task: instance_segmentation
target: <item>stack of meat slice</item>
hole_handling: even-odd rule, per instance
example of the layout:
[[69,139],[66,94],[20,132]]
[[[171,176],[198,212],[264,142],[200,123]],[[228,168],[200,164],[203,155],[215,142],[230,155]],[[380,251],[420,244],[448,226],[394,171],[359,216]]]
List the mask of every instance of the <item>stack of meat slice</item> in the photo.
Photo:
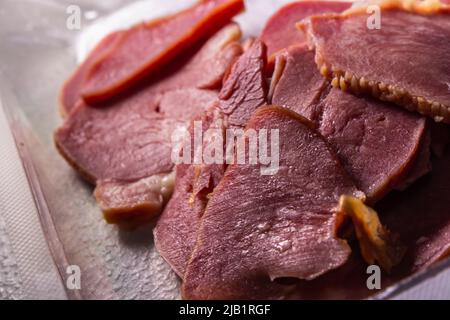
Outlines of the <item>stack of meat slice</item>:
[[[272,103],[278,105],[286,107],[302,115],[315,123],[320,133],[326,138],[337,154],[347,171],[351,174],[357,185],[367,196],[369,201],[373,203],[380,199],[395,187],[403,183],[404,179],[411,174],[411,170],[416,160],[422,163],[417,165],[417,171],[412,173],[416,179],[425,173],[422,168],[428,168],[429,156],[426,152],[430,146],[425,139],[429,133],[426,129],[426,119],[417,115],[393,107],[389,104],[364,97],[358,97],[330,87],[329,81],[321,76],[314,62],[314,52],[308,50],[306,46],[295,46],[288,49],[277,58],[277,64],[283,64],[284,68],[277,77],[279,81],[272,81],[273,89]],[[425,151],[420,153],[422,145]]]
[[[315,212],[299,199],[290,203],[288,193],[299,181],[323,182],[319,176],[306,178],[304,174],[318,171],[307,167],[302,173],[302,165],[296,162],[295,168],[299,168],[298,177],[288,170],[287,179],[293,179],[282,188],[284,176],[280,174],[271,179],[260,175],[256,166],[229,166],[217,188],[208,189],[212,196],[206,197],[197,215],[180,218],[192,222],[196,230],[201,219],[196,245],[183,275],[183,268],[177,269],[180,276],[184,275],[183,293],[185,298],[322,298],[364,297],[370,294],[365,286],[365,264],[356,252],[349,256],[350,251],[345,242],[336,238],[336,201],[327,209],[319,209],[322,213],[329,212],[328,223],[315,221],[309,215]],[[272,103],[291,109],[304,117],[290,115],[309,129],[316,128],[327,142],[331,154],[335,153],[357,187],[365,193],[370,203],[375,203],[395,188],[404,188],[430,171],[430,135],[425,118],[394,107],[388,103],[365,97],[357,97],[331,87],[330,82],[321,76],[314,62],[314,52],[298,44],[277,55],[270,96]],[[409,237],[418,241],[419,234],[437,229],[445,235],[437,240],[446,244],[436,252],[437,246],[430,251],[428,246],[421,246],[424,258],[412,255],[414,264],[429,265],[444,255],[450,242],[446,237],[448,218],[433,210],[432,215],[438,214],[426,231],[413,225]],[[264,123],[264,128],[288,129],[287,111],[272,107],[255,113],[246,128],[253,128],[254,123]],[[326,159],[325,155],[317,156],[316,160],[305,160],[309,153],[295,150],[303,142],[296,128],[297,141],[286,144],[282,152],[283,161],[305,161],[309,166]],[[298,252],[315,251],[314,240],[316,236],[336,244],[340,241],[341,249],[334,247],[335,261],[321,251],[298,256]],[[409,274],[413,269],[406,270],[404,261],[383,283],[387,285]],[[325,186],[321,186],[315,191],[293,191],[298,195],[327,195]],[[418,247],[399,230],[401,237],[408,245],[407,260]],[[354,273],[356,280],[348,287],[336,278]],[[398,230],[398,226],[391,222],[387,210],[381,219],[393,230]],[[307,279],[301,282],[283,282],[283,278]],[[160,219],[161,226],[166,223],[177,225],[176,217],[173,221]],[[157,239],[163,239],[161,230],[159,224],[156,230]],[[277,190],[282,190],[283,196],[271,191],[272,186]],[[189,245],[183,253],[184,258],[193,246]],[[324,206],[326,199],[314,197]],[[188,193],[195,189],[192,185],[184,190]],[[336,190],[338,195],[353,192]],[[288,134],[283,138],[288,141],[293,134]],[[234,108],[241,113],[238,103]],[[339,188],[335,180],[332,187]],[[180,244],[173,242],[172,249]],[[178,198],[176,208],[181,208]]]
[[[225,24],[244,7],[242,1],[230,0],[206,0],[174,16],[112,34],[102,41],[64,86],[61,99],[63,113],[67,115],[64,125],[55,133],[56,144],[62,155],[90,182],[97,185],[96,197],[109,222],[131,225],[151,219],[161,211],[171,194],[173,186],[173,164],[171,159],[172,143],[172,132],[181,126],[189,126],[189,120],[202,113],[217,98],[217,91],[221,86],[223,77],[242,51],[240,44],[240,28],[235,24],[231,24],[218,31],[205,43],[204,39]],[[176,61],[168,64],[177,52],[184,52]],[[155,37],[163,37],[164,43],[154,41]],[[130,70],[130,63],[137,69]],[[98,78],[98,83],[94,87],[94,80]],[[95,105],[87,101],[96,101]],[[126,49],[127,57],[123,56]]]
[[[183,281],[182,292],[185,299],[226,299],[363,298],[375,293],[366,287],[366,263],[378,263],[387,269],[383,279],[383,288],[426,267],[450,254],[450,202],[445,195],[450,191],[450,152],[446,146],[449,129],[432,123],[424,114],[438,121],[449,122],[450,44],[450,12],[447,6],[425,7],[390,1],[380,3],[383,17],[381,30],[367,30],[365,9],[348,9],[349,3],[304,1],[289,4],[273,15],[259,39],[252,39],[241,47],[239,27],[233,23],[219,30],[205,43],[194,45],[187,51],[187,43],[209,36],[213,17],[221,27],[241,9],[242,1],[205,0],[174,17],[113,34],[104,39],[64,87],[62,99],[66,123],[55,133],[56,143],[63,156],[97,187],[96,196],[109,221],[134,224],[147,220],[163,210],[154,231],[157,249]],[[226,143],[229,131],[242,134],[252,131],[278,131],[280,141],[269,140],[279,146],[279,169],[274,175],[261,175],[262,164],[249,163],[250,151],[245,149],[245,164],[237,164],[238,147],[228,150]],[[177,30],[155,48],[136,49],[144,37],[153,40],[158,37],[158,28],[183,25],[186,20],[195,25],[192,33]],[[172,133],[182,126],[191,136],[184,140],[185,149],[178,156],[191,158],[191,162],[173,166]],[[208,144],[219,137],[223,155],[212,164],[194,160],[197,154],[209,153]],[[385,263],[379,253],[390,259],[388,245],[395,240],[387,229],[397,234],[407,252]],[[194,135],[199,133],[206,138],[199,150],[192,148]],[[351,198],[360,216],[353,215],[341,200]],[[167,62],[182,51],[184,57],[168,67]],[[379,211],[381,224],[375,212],[363,204],[373,205]],[[299,25],[307,34],[295,30],[295,23],[305,18]],[[132,60],[123,53],[133,48]],[[215,129],[217,136],[208,136],[209,129]]]
[[[187,263],[195,246],[199,224],[211,194],[222,178],[226,168],[225,159],[222,164],[202,165],[190,165],[182,164],[178,166],[174,194],[158,222],[154,232],[156,246],[162,255],[180,277],[184,275]],[[266,53],[265,46],[259,41],[255,41],[239,59],[234,65],[219,95],[217,102],[200,119],[204,130],[215,128],[222,130],[232,127],[237,128],[246,124],[253,112],[259,107],[267,103],[267,87],[264,72],[266,64]]]
[[405,9],[405,2],[391,0],[382,2],[382,24],[379,29],[369,30],[365,8],[353,9],[342,15],[330,14],[312,17],[301,23],[300,27],[307,32],[310,45],[315,48],[317,62],[322,74],[333,79],[333,85],[347,91],[368,93],[379,99],[392,102],[410,110],[432,117],[437,121],[450,122],[450,67],[449,62],[450,31],[449,6],[440,6],[424,7],[419,4],[417,9],[409,6]]
[[282,50],[290,46],[304,43],[306,39],[305,35],[296,29],[296,23],[303,19],[313,15],[335,12],[341,12],[351,7],[351,2],[327,1],[295,1],[279,9],[268,21],[261,35],[261,40],[266,44],[268,53],[268,61],[269,65],[272,65],[275,59],[275,55]]
[[[445,5],[396,1],[382,1],[380,5],[382,12],[382,27],[378,30],[367,30],[366,8],[352,9],[343,14],[327,14],[306,19],[298,25],[307,33],[310,47],[315,50],[315,61],[322,75],[330,78],[334,87],[357,94],[367,94],[383,101],[387,101],[432,118],[437,122],[449,122],[450,98],[450,70],[447,62],[450,58],[450,7]],[[442,146],[442,141],[448,134],[448,128],[443,129],[431,123],[432,132],[438,130],[438,134],[433,134],[431,144],[441,146],[433,157],[433,172],[411,188],[402,193],[395,192],[378,205],[382,220],[393,230],[396,230],[407,245],[408,252],[404,262],[396,271],[399,275],[417,271],[426,267],[448,254],[450,243],[448,228],[450,220],[449,200],[441,196],[450,186],[446,179],[446,174],[449,170],[448,153]],[[423,165],[415,164],[413,170],[423,171]],[[430,138],[426,136],[424,145],[430,143]],[[391,139],[389,143],[395,143],[395,139]],[[408,141],[403,138],[400,142]]]

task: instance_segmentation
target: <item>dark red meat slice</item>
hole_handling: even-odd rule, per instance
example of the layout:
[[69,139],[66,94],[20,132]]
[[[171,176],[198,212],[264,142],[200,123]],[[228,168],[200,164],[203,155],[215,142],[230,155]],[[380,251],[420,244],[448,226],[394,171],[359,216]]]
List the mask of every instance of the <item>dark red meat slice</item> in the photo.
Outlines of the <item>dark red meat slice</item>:
[[82,95],[90,104],[110,98],[154,71],[162,68],[187,49],[191,47],[198,41],[207,38],[231,21],[232,17],[241,12],[244,8],[243,0],[202,0],[192,7],[174,15],[136,26],[123,32],[123,34],[111,49],[100,57],[90,67],[83,84]]
[[404,263],[398,272],[409,274],[425,268],[446,256],[450,253],[450,201],[448,195],[450,191],[450,150],[447,149],[443,157],[436,157],[433,161],[433,170],[431,174],[423,179],[417,184],[403,192],[399,192],[391,195],[379,205],[378,211],[384,224],[399,233],[402,240],[408,247],[407,255]]
[[261,35],[261,39],[267,46],[268,51],[269,63],[273,62],[276,53],[292,45],[301,44],[305,42],[306,38],[296,27],[296,23],[309,16],[325,13],[336,12],[341,12],[351,7],[351,3],[347,2],[327,1],[297,1],[286,5],[277,11],[268,21]]
[[315,67],[314,62],[314,52],[310,51],[304,46],[293,46],[278,55],[280,63],[285,64],[277,82],[271,82],[273,92],[272,103],[278,105],[287,107],[294,111],[311,120],[315,120],[319,118],[318,111],[316,105],[324,91],[328,90],[329,82],[321,76]]
[[95,183],[99,180],[133,181],[156,174],[171,172],[173,165],[171,159],[171,136],[174,129],[185,124],[185,120],[179,120],[165,117],[155,112],[157,101],[147,101],[147,105],[139,102],[135,103],[127,99],[126,103],[116,104],[109,108],[91,108],[85,105],[80,105],[74,109],[63,126],[57,130],[55,137],[58,148],[68,161],[78,169],[90,182]]
[[154,233],[155,245],[159,252],[169,264],[174,271],[182,278],[184,275],[187,261],[191,254],[196,241],[196,236],[199,223],[204,211],[207,200],[206,198],[193,198],[193,184],[195,177],[195,166],[182,164],[176,166],[176,170],[175,185],[173,195],[163,212],[157,223]]
[[258,107],[265,103],[267,96],[267,85],[265,76],[262,71],[265,67],[266,63],[266,46],[257,39],[233,67],[220,93],[220,109],[226,115],[228,124],[232,126],[244,127],[252,114]]
[[[210,195],[223,177],[226,165],[218,164],[209,165],[203,164],[199,165],[178,165],[174,193],[159,220],[154,231],[156,245],[160,253],[179,276],[183,277],[188,260],[196,243],[196,237],[199,224]],[[234,126],[247,122],[251,113],[266,102],[267,90],[264,80],[264,72],[266,64],[265,46],[259,41],[255,41],[236,62],[226,80],[217,103],[200,117],[203,132],[211,128],[224,130],[229,126]],[[230,122],[226,118],[235,120]],[[192,125],[189,131],[193,132]],[[239,115],[239,117],[232,116],[235,114]],[[216,120],[220,120],[219,125]]]
[[[240,55],[242,49],[238,43],[232,43],[240,38],[241,34],[239,26],[233,23],[223,29],[205,43],[200,50],[193,50],[195,54],[187,54],[186,58],[182,58],[159,74],[159,79],[151,81],[151,87],[147,84],[142,85],[150,92],[161,93],[171,90],[189,87],[194,87],[204,89],[217,89],[221,87],[222,78],[232,62]],[[117,32],[109,35],[94,49],[86,60],[65,83],[60,93],[61,113],[65,116],[72,110],[81,99],[81,84],[89,68],[95,60],[107,51],[121,35],[122,33]]]
[[[182,67],[167,71],[160,81],[147,83],[127,94],[105,104],[100,108],[89,106],[82,102],[72,111],[63,126],[55,133],[55,141],[63,156],[85,177],[92,183],[98,183],[99,187],[96,191],[96,196],[108,220],[111,221],[126,220],[126,216],[135,221],[143,220],[144,211],[151,217],[161,212],[153,209],[163,207],[154,204],[158,201],[164,203],[168,198],[160,196],[157,201],[149,196],[142,198],[143,188],[148,188],[149,193],[162,189],[153,176],[168,175],[173,169],[174,165],[171,158],[172,146],[172,134],[175,129],[188,126],[191,119],[200,114],[217,100],[217,91],[195,89],[206,83],[215,86],[220,85],[222,77],[241,53],[242,49],[235,41],[240,37],[239,26],[232,24],[216,34]],[[221,65],[214,70],[209,67],[214,60],[220,61]]]
[[286,109],[268,106],[257,111],[247,125],[247,129],[278,129],[280,145],[280,169],[277,174],[269,176],[261,174],[259,165],[230,165],[210,201],[202,220],[195,250],[186,270],[183,288],[183,297],[190,299],[257,299],[284,298],[293,286],[285,286],[273,280],[281,278],[295,278],[311,280],[344,264],[349,257],[350,249],[345,241],[337,238],[335,234],[340,220],[337,210],[337,203],[340,195],[344,194],[362,196],[322,137],[312,129],[313,123]]
[[373,201],[380,199],[394,187],[400,183],[414,163],[420,149],[421,142],[426,133],[426,123],[425,119],[402,110],[398,110],[384,103],[363,98],[358,98],[337,89],[332,89],[328,96],[321,103],[323,110],[320,131],[336,150],[344,166],[355,180],[357,184],[367,195]]
[[[208,201],[209,195],[214,189],[222,178],[225,170],[225,165],[185,164],[178,164],[176,168],[175,184],[173,194],[157,223],[154,232],[155,245],[159,252],[179,276],[183,278],[187,263],[190,256],[195,245],[198,227]],[[220,128],[215,125],[215,121],[219,119],[223,120],[217,110],[217,104],[216,104],[195,121],[201,121],[201,129],[202,133],[211,128]],[[191,136],[190,144],[193,144],[194,138],[194,126],[192,123],[189,129]],[[192,150],[191,155],[195,152]]]
[[[433,158],[433,172],[402,192],[393,192],[377,205],[377,209],[383,224],[387,225],[391,230],[399,234],[402,242],[407,248],[406,256],[403,261],[390,275],[382,274],[382,290],[389,286],[441,260],[450,254],[450,215],[448,195],[450,191],[450,149],[447,149],[442,156]],[[302,299],[361,299],[380,292],[377,291],[368,291],[366,285],[367,275],[366,270],[367,266],[358,255],[355,248],[352,258],[342,267],[312,281],[302,282],[291,298]]]
[[353,92],[365,92],[383,100],[390,101],[411,110],[432,117],[437,121],[450,122],[450,54],[450,9],[443,9],[434,13],[423,14],[401,10],[390,4],[382,12],[381,28],[372,30],[367,29],[367,15],[364,8],[340,15],[329,15],[310,17],[301,27],[307,31],[310,44],[316,48],[316,61],[323,75],[333,77],[333,85]]
[[286,54],[286,64],[283,74],[274,90],[273,103],[287,107],[315,122],[320,132],[330,143],[338,155],[344,166],[354,179],[357,185],[367,196],[370,202],[375,202],[400,183],[405,178],[416,159],[419,152],[422,140],[426,133],[426,122],[423,118],[391,106],[387,103],[374,100],[369,98],[357,97],[329,87],[327,80],[322,78],[316,68],[313,59],[314,53],[302,47],[291,47]]
[[428,129],[426,133],[422,139],[420,147],[416,159],[408,173],[395,188],[397,190],[404,190],[411,186],[415,182],[422,177],[429,173],[432,169],[431,158],[432,144],[431,137],[431,133],[432,129]]
[[[218,92],[211,90],[189,89],[180,89],[178,90],[170,91],[163,95],[159,104],[159,112],[168,118],[194,119],[200,116],[205,109],[211,105],[211,103],[217,100]],[[186,105],[191,106],[198,106],[191,108],[185,108]]]

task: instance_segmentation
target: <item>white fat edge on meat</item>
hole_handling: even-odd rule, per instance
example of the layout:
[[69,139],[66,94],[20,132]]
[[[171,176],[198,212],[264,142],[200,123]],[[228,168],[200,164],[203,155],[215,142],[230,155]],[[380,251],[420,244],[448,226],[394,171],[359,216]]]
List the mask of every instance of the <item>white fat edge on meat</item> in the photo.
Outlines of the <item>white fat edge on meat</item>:
[[170,173],[166,174],[161,174],[150,177],[141,182],[145,183],[150,190],[160,195],[161,204],[167,203],[170,199],[174,190],[175,178],[175,170]]

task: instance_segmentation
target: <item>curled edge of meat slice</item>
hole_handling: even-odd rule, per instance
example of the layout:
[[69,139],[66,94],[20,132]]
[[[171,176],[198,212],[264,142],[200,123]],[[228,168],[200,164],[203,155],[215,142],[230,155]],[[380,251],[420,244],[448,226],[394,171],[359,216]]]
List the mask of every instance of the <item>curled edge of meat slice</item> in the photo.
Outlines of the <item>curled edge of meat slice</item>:
[[306,41],[306,37],[296,30],[295,23],[311,15],[336,12],[341,12],[351,7],[352,3],[345,1],[327,1],[305,0],[303,1],[294,1],[285,5],[278,10],[268,19],[260,37],[267,47],[268,61],[268,71],[273,69],[275,60],[278,53],[287,47],[293,45],[300,44]]
[[[229,23],[234,16],[245,10],[244,0],[201,0],[191,7],[172,15],[137,25],[125,31],[117,42],[90,65],[83,82],[81,94],[88,103],[97,103],[105,101],[131,87],[153,72],[165,67],[176,58],[202,39],[207,38]],[[148,36],[147,31],[150,35],[150,44],[147,40],[147,46],[134,46],[127,43],[135,37],[141,40],[144,36]],[[181,28],[182,32],[168,32],[168,28]],[[134,55],[134,60],[139,59],[137,63],[125,58],[130,55]],[[154,33],[158,28],[161,33],[157,38]],[[152,37],[156,44],[156,48],[150,45]],[[111,74],[110,65],[114,65],[115,71]],[[132,52],[125,50],[127,46],[132,48]],[[177,25],[181,21],[188,25]],[[171,41],[164,39],[172,35]],[[162,48],[160,43],[165,44]]]
[[86,59],[63,84],[59,96],[59,110],[60,114],[63,118],[67,117],[71,110],[75,108],[77,103],[80,99],[80,94],[81,86],[87,71],[96,60],[99,57],[110,49],[120,37],[122,33],[120,32],[113,32],[102,39],[90,53]]
[[363,93],[371,95],[381,100],[391,102],[410,111],[413,111],[432,118],[437,122],[441,122],[450,123],[450,105],[443,103],[409,92],[407,89],[366,78],[338,68],[326,62],[318,48],[320,40],[315,37],[312,30],[312,21],[331,18],[336,19],[345,19],[349,17],[363,14],[367,14],[370,5],[377,5],[382,11],[397,10],[424,15],[429,15],[443,13],[450,15],[450,5],[438,0],[427,0],[423,1],[411,0],[379,0],[367,5],[353,7],[340,14],[328,14],[321,16],[313,16],[301,21],[297,23],[297,28],[306,34],[309,45],[316,48],[316,62],[321,74],[325,77],[330,78],[333,86],[342,90],[358,94]]

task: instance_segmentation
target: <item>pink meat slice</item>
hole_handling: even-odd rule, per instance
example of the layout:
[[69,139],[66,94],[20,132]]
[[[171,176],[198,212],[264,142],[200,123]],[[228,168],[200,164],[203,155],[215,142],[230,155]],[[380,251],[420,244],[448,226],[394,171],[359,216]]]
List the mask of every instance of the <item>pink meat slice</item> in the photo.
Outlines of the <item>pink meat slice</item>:
[[80,98],[81,87],[87,72],[94,62],[112,47],[122,34],[122,32],[114,32],[105,37],[92,51],[86,59],[76,70],[73,74],[64,84],[60,94],[60,112],[64,117],[68,115],[72,109],[74,109]]
[[[399,234],[401,240],[408,248],[406,255],[402,263],[393,270],[391,274],[382,274],[381,290],[383,290],[395,283],[425,269],[448,256],[450,252],[450,216],[448,194],[450,190],[449,177],[450,151],[448,148],[440,157],[433,157],[433,172],[419,181],[403,192],[394,192],[376,206],[383,224],[387,225],[389,229]],[[298,299],[363,299],[381,292],[368,290],[366,285],[367,275],[367,265],[358,254],[358,250],[354,249],[351,257],[345,265],[314,280],[299,283],[291,298]]]
[[[158,221],[154,233],[156,246],[159,252],[179,276],[183,278],[186,268],[187,262],[195,245],[198,227],[211,194],[222,178],[225,171],[226,165],[216,164],[211,165],[201,164],[199,165],[178,165],[176,171],[175,189],[172,197]],[[225,82],[216,103],[201,116],[197,120],[201,121],[201,127],[202,133],[211,128],[219,129],[223,132],[227,127],[247,122],[252,112],[266,103],[267,89],[264,80],[264,74],[266,57],[264,45],[259,41],[255,41],[251,47],[237,60]],[[194,133],[192,124],[189,132]],[[239,117],[232,116],[237,113]],[[233,119],[232,123],[227,119]]]
[[[217,91],[196,88],[205,83],[219,85],[224,75],[243,50],[236,41],[240,36],[239,26],[232,24],[219,32],[212,38],[193,56],[184,65],[173,70],[167,70],[161,80],[144,84],[130,92],[98,107],[92,107],[82,102],[72,111],[62,127],[55,132],[55,140],[58,148],[69,163],[75,167],[90,182],[99,186],[96,192],[96,196],[107,219],[111,221],[123,220],[131,216],[133,221],[141,219],[141,215],[147,213],[150,217],[161,212],[152,208],[161,208],[168,198],[156,192],[162,188],[163,179],[152,179],[153,176],[168,175],[172,172],[174,165],[171,158],[172,144],[172,133],[181,127],[187,127],[191,119],[199,115],[217,100]],[[222,62],[215,70],[211,70],[210,65],[215,60]],[[149,192],[147,198],[140,196],[144,193],[143,188],[148,188]],[[153,194],[158,196],[149,198]]]
[[287,48],[290,46],[306,42],[306,38],[304,34],[300,32],[296,27],[296,23],[305,18],[314,15],[333,12],[341,12],[349,8],[352,4],[349,2],[327,1],[296,1],[286,5],[277,11],[268,21],[261,35],[261,40],[267,45],[269,61],[273,61],[275,54],[283,49]]
[[247,129],[262,130],[279,130],[280,152],[280,171],[273,175],[261,175],[261,165],[230,165],[210,201],[203,218],[198,235],[197,244],[188,265],[183,284],[183,297],[189,299],[284,299],[294,287],[280,283],[276,279],[291,278],[310,280],[341,266],[347,261],[351,251],[345,240],[338,239],[335,233],[339,223],[339,215],[336,209],[338,198],[343,194],[362,196],[323,138],[312,129],[313,123],[289,110],[277,107],[264,107],[255,112],[248,124]]
[[249,119],[253,112],[265,102],[267,98],[267,85],[265,76],[262,71],[265,67],[267,61],[263,58],[266,54],[266,47],[261,41],[257,40],[240,59],[239,63],[234,64],[230,73],[220,93],[220,109],[227,118],[228,126],[244,127]]
[[[296,46],[287,50],[286,64],[283,74],[275,88],[272,102],[295,111],[316,123],[319,131],[327,140],[336,152],[347,171],[351,174],[357,185],[367,196],[370,202],[374,202],[380,199],[391,190],[402,182],[406,178],[420,153],[422,142],[427,133],[425,118],[394,107],[387,103],[368,98],[355,96],[330,87],[328,81],[320,76],[314,62],[314,52],[308,51],[305,46]],[[415,173],[416,177],[421,174],[423,167],[419,167]],[[424,158],[419,160],[428,163],[428,158],[425,150]],[[418,166],[427,166],[419,163]]]
[[168,118],[156,112],[157,101],[147,101],[147,105],[140,103],[135,103],[127,98],[122,104],[116,104],[109,108],[92,108],[82,104],[73,110],[62,127],[56,131],[55,137],[58,148],[68,161],[78,169],[90,182],[95,183],[100,180],[134,181],[154,174],[170,172],[173,166],[171,159],[171,135],[174,129],[181,125],[185,125],[185,120]]
[[[202,112],[218,98],[218,92],[214,90],[188,89],[180,89],[178,90],[170,91],[163,95],[160,101],[158,109],[161,114],[168,118],[194,119],[201,115]],[[199,106],[192,108],[183,108],[182,105]]]
[[310,17],[300,26],[307,31],[310,45],[316,48],[316,61],[323,74],[332,78],[335,86],[357,93],[362,92],[370,94],[379,99],[389,101],[408,109],[432,117],[437,121],[450,122],[450,66],[448,62],[450,58],[450,9],[446,8],[433,13],[425,14],[402,10],[390,5],[382,10],[381,29],[368,30],[368,17],[365,10],[352,10],[341,15],[332,14]]
[[151,75],[154,71],[162,69],[180,55],[200,41],[206,39],[231,22],[232,17],[244,10],[244,4],[242,0],[202,0],[191,7],[174,15],[138,25],[123,32],[123,34],[113,47],[95,61],[90,67],[83,82],[82,95],[89,103],[94,103],[107,100],[138,82],[145,77]]
[[[195,48],[191,50],[194,54],[188,53],[163,71],[158,74],[159,79],[151,80],[151,87],[147,84],[142,85],[149,91],[160,94],[169,91],[194,86],[192,87],[203,89],[219,89],[221,86],[222,78],[226,70],[230,65],[230,61],[234,61],[241,51],[241,47],[236,43],[230,45],[231,42],[239,39],[242,34],[238,25],[231,23],[206,42],[199,50]],[[90,54],[86,60],[79,66],[71,77],[64,84],[60,94],[61,113],[65,116],[82,100],[81,93],[81,85],[89,69],[96,60],[108,51],[123,34],[123,32],[116,32],[110,34],[102,40]]]

